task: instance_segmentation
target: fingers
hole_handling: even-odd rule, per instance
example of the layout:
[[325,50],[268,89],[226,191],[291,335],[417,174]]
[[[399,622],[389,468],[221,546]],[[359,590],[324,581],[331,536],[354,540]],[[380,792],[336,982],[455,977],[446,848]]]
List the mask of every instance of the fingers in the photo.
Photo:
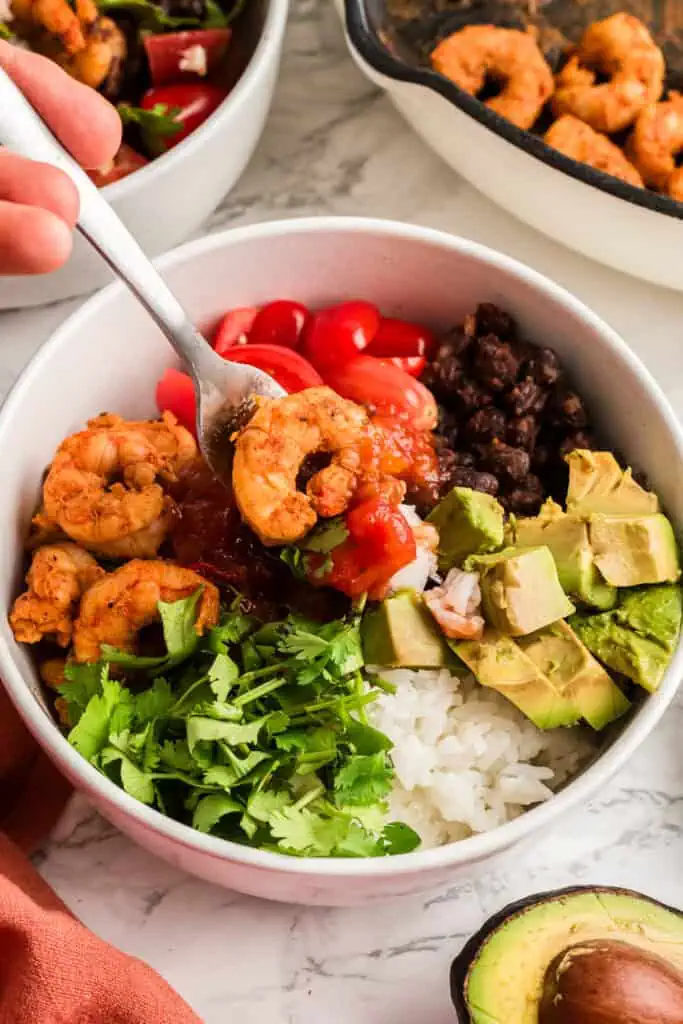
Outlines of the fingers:
[[0,40],[0,66],[8,73],[77,161],[87,169],[97,169],[109,163],[117,152],[121,139],[121,122],[116,109],[94,90],[74,80],[53,62]]
[[31,161],[5,150],[0,149],[0,200],[25,205],[39,207],[56,215],[70,227],[74,226],[78,217],[79,203],[78,193],[75,186],[67,176],[55,168],[48,165]]
[[34,206],[0,200],[0,270],[3,274],[16,275],[48,273],[57,269],[65,263],[71,252],[72,245],[71,230],[65,221],[53,212]]

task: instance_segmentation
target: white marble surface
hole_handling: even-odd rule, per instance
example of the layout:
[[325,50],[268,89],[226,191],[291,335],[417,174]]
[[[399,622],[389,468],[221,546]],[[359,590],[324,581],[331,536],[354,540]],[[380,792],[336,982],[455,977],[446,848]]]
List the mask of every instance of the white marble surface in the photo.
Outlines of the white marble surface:
[[[312,910],[265,904],[197,882],[143,853],[82,806],[74,808],[39,861],[43,874],[78,915],[102,937],[149,961],[176,987],[208,1024],[413,1024],[416,1018],[436,1024],[453,1020],[448,997],[448,964],[466,937],[489,914],[510,900],[547,887],[590,882],[633,886],[683,906],[683,877],[680,870],[683,830],[683,700],[679,703],[615,784],[523,860],[512,855],[506,869],[427,901],[418,899],[372,910]],[[329,0],[295,0],[281,82],[264,141],[242,182],[212,219],[208,230],[270,218],[322,213],[365,214],[415,221],[470,236],[512,254],[568,286],[616,327],[655,373],[679,409],[683,412],[683,297],[633,281],[574,256],[501,213],[453,175],[409,133],[387,102],[361,78],[347,55]],[[28,358],[73,307],[72,303],[39,311],[0,315],[0,389],[4,394]]]

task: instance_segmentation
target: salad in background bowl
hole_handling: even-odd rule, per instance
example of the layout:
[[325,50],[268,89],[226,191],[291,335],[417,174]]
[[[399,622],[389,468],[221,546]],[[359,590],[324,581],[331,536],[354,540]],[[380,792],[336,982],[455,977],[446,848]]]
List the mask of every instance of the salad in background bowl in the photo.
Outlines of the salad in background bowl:
[[[334,219],[259,227],[195,244],[169,260],[169,278],[199,322],[220,320],[214,343],[225,355],[272,371],[290,394],[261,407],[236,441],[232,486],[226,490],[198,463],[190,431],[192,394],[163,342],[117,287],[92,302],[40,356],[6,408],[4,429],[22,430],[22,417],[39,417],[35,447],[10,463],[10,493],[22,494],[21,508],[6,502],[4,672],[18,708],[58,762],[114,821],[146,846],[209,878],[256,894],[306,902],[341,903],[417,891],[460,877],[552,819],[602,783],[649,731],[675,692],[680,618],[679,561],[674,531],[680,499],[670,465],[680,459],[678,429],[662,398],[624,346],[580,304],[537,275],[480,247],[419,228]],[[119,372],[105,380],[85,340],[94,332],[114,351],[122,327],[140,339],[135,353],[120,352]],[[82,368],[58,411],[40,408],[40,394],[57,372],[69,381],[72,360]],[[53,701],[39,680],[57,687],[64,734],[45,711]],[[23,543],[36,508],[26,589]],[[65,572],[74,585],[57,600],[50,582]],[[154,420],[154,388],[163,420]]]

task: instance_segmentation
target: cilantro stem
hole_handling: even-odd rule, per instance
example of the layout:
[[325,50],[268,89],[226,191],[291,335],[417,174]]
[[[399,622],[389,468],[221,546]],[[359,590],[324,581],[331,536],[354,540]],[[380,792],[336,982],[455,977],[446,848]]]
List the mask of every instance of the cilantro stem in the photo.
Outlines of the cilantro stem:
[[315,787],[306,793],[296,802],[292,805],[292,809],[297,811],[302,809],[322,795],[325,791],[325,787],[321,784]]
[[266,695],[275,691],[285,685],[287,681],[284,679],[277,679],[265,682],[249,691],[238,696],[231,702],[236,706],[241,707],[252,701],[257,700]]
[[372,686],[384,692],[392,695],[396,693],[397,689],[396,685],[378,676],[372,675],[370,682]]
[[204,674],[191,684],[180,696],[173,706],[170,708],[168,713],[169,717],[176,716],[179,708],[183,705],[188,696],[199,687],[208,681],[209,677],[208,674]]

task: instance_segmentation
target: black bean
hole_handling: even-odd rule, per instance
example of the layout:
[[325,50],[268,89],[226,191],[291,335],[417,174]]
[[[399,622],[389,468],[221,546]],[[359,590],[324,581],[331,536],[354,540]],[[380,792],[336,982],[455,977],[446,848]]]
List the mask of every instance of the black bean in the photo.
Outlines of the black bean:
[[462,374],[462,367],[458,356],[448,354],[437,358],[427,366],[422,376],[422,381],[435,395],[439,400],[447,400],[452,398],[458,387]]
[[546,387],[554,385],[562,373],[561,365],[558,357],[552,349],[545,347],[541,348],[534,348],[524,367],[525,374],[532,378],[538,383]]
[[528,474],[520,486],[514,488],[505,496],[507,511],[515,514],[532,515],[538,511],[544,499],[544,488],[539,478],[533,474]]
[[477,341],[473,356],[473,370],[478,379],[494,391],[501,391],[513,384],[516,380],[519,372],[520,360],[512,346],[492,334],[487,334]]
[[499,481],[493,474],[486,472],[482,472],[467,468],[458,468],[453,472],[450,487],[456,486],[468,488],[490,494],[494,496],[498,493],[499,487]]
[[453,400],[456,407],[463,416],[467,417],[480,408],[491,405],[493,399],[491,394],[472,379],[463,375],[453,393]]
[[520,448],[515,448],[498,440],[494,440],[487,446],[483,460],[486,469],[498,476],[506,478],[514,482],[520,482],[529,474],[530,464],[530,458],[529,453]]
[[587,423],[587,414],[581,398],[577,393],[569,389],[561,388],[553,395],[548,411],[552,422],[562,425],[567,425],[577,429],[585,427]]
[[583,430],[568,434],[562,441],[559,446],[559,455],[563,457],[573,451],[580,449],[585,449],[592,450],[596,447],[595,439],[590,432]]
[[504,396],[503,400],[514,416],[519,417],[529,413],[538,413],[543,409],[548,397],[547,392],[535,381],[527,377],[512,387]]
[[531,464],[534,469],[540,471],[552,460],[552,448],[547,444],[536,444],[531,456]]
[[502,411],[494,407],[478,409],[467,422],[465,432],[468,439],[472,441],[489,441],[496,437],[501,438],[505,434],[506,418]]
[[511,316],[492,303],[481,303],[478,307],[476,313],[476,320],[477,332],[480,336],[486,334],[493,334],[505,340],[513,338],[516,332],[516,324]]
[[513,447],[520,448],[530,452],[533,450],[538,432],[538,426],[535,417],[531,415],[526,415],[513,418],[508,421],[505,437],[506,442]]

